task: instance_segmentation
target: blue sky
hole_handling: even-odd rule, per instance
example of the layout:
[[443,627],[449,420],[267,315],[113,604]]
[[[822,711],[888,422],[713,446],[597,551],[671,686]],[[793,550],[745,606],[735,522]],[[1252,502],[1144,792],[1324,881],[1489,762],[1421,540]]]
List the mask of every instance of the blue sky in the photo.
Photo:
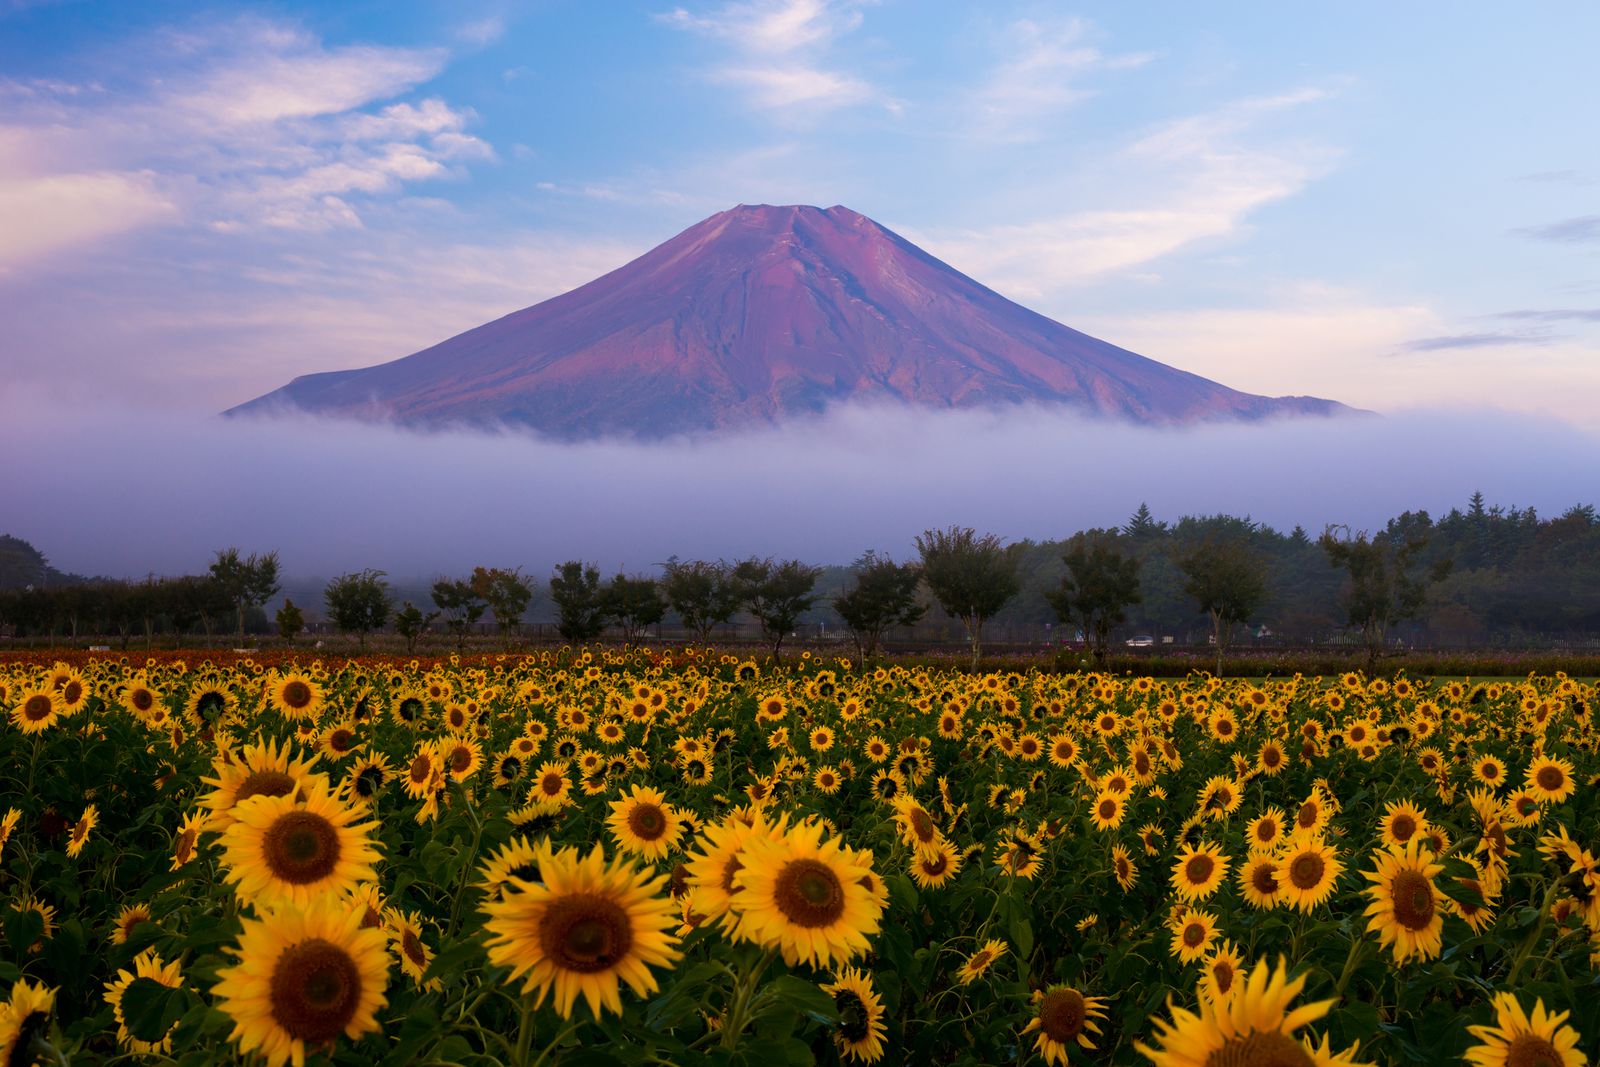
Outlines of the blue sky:
[[1600,7],[1581,3],[1388,5],[988,4],[919,1],[142,4],[0,1],[0,356],[0,409],[52,399],[215,412],[307,372],[382,362],[584,282],[735,202],[844,204],[869,215],[1016,300],[1118,344],[1252,392],[1316,394],[1379,410],[1503,408],[1600,428],[1600,145],[1594,134]]

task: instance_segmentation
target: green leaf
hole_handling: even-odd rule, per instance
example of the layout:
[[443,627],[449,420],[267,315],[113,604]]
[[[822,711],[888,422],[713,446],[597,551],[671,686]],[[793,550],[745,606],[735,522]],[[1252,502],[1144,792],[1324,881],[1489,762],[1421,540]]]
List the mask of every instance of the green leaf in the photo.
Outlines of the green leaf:
[[836,1021],[838,1016],[833,997],[816,984],[794,975],[783,975],[769,983],[763,993],[804,1013],[811,1014],[829,1022]]
[[183,989],[169,987],[151,978],[138,977],[124,990],[122,998],[122,1011],[125,1024],[132,1035],[140,1040],[153,1043],[161,1040],[189,1008],[188,996]]

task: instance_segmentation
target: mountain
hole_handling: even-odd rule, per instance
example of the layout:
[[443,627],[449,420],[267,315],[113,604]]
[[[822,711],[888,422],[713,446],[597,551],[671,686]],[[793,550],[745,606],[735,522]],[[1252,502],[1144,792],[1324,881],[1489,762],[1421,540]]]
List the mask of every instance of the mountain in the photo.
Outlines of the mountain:
[[842,207],[740,206],[709,217],[631,262],[579,288],[473,329],[401,359],[367,368],[305,375],[226,414],[259,413],[288,409],[425,426],[510,424],[568,440],[613,435],[652,438],[782,420],[842,401],[895,401],[940,408],[1036,403],[1150,424],[1339,413],[1343,405],[1308,397],[1270,398],[1242,393],[1088,336],[1004,298],[863,215]]

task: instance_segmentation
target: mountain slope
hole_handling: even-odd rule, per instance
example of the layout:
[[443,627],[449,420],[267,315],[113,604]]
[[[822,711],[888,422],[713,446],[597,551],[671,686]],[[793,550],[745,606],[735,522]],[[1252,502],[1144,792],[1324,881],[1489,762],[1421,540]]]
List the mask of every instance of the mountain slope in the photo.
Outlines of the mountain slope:
[[304,376],[228,414],[294,409],[428,426],[513,424],[569,440],[615,434],[648,438],[782,420],[846,400],[896,401],[941,408],[1033,402],[1152,424],[1334,413],[1345,409],[1333,402],[1303,397],[1269,398],[1244,394],[1090,337],[1005,299],[871,220],[845,208],[742,206],[712,216],[622,267],[566,294],[485,324],[402,359],[369,368]]

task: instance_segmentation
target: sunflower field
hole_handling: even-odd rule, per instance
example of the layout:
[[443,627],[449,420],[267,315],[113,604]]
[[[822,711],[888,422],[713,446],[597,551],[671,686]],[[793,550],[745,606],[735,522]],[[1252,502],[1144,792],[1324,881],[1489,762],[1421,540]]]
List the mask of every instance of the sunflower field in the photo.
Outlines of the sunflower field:
[[528,1064],[1145,1063],[1176,1067],[1466,1063],[1499,1067],[1579,1067],[1600,1057],[1600,817],[1595,685],[1560,675],[1484,681],[1324,677],[1236,680],[871,667],[809,657],[776,667],[712,650],[589,649],[461,660],[121,657],[0,662],[0,1063]]

